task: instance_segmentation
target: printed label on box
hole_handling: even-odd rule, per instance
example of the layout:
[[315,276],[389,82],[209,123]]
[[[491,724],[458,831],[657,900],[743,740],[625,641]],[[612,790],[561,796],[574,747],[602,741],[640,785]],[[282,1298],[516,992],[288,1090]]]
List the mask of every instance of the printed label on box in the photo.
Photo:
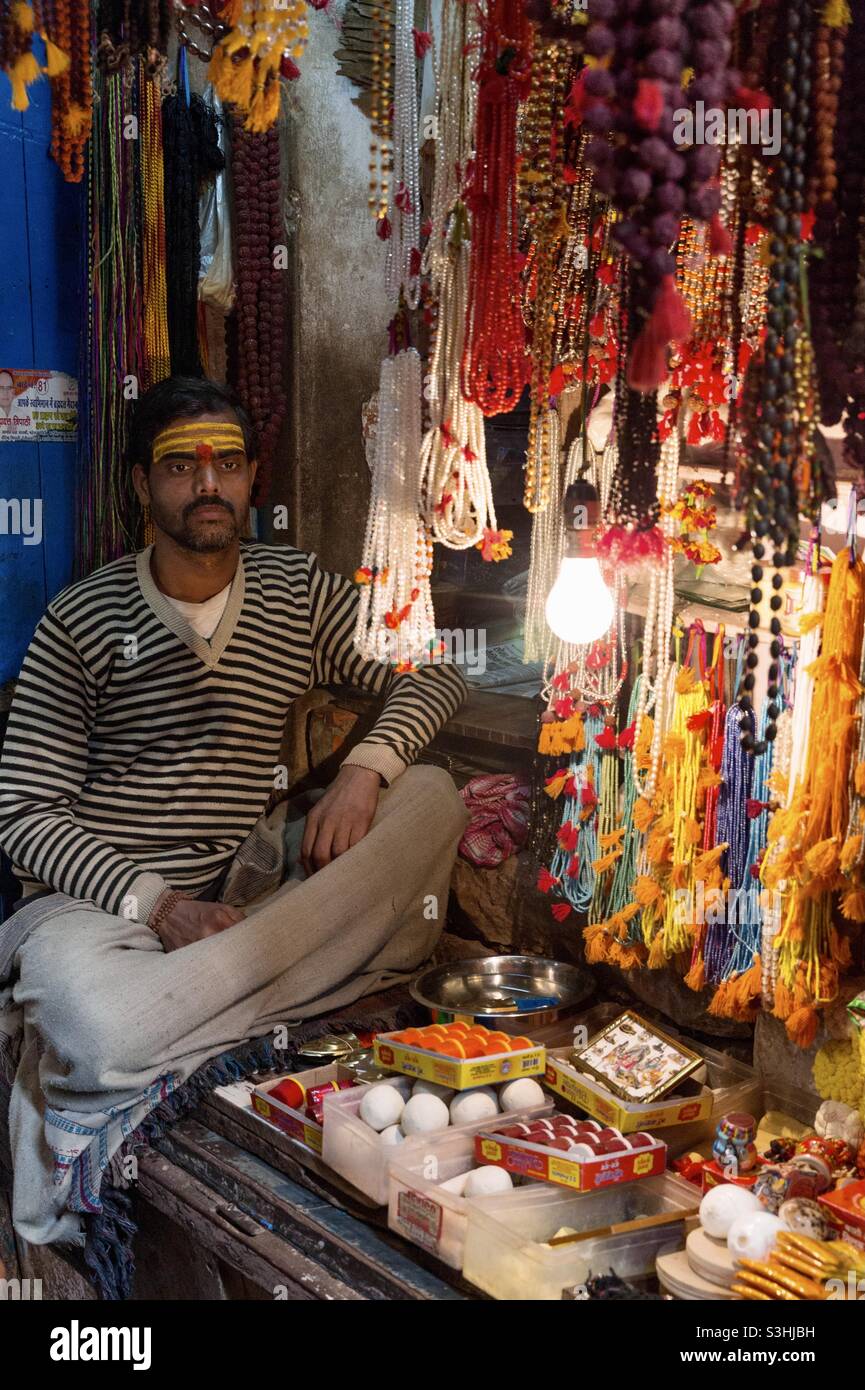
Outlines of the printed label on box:
[[432,1250],[436,1249],[441,1235],[443,1216],[443,1210],[440,1204],[421,1193],[411,1190],[403,1190],[398,1193],[397,1220],[409,1236],[419,1244]]
[[633,1171],[635,1176],[641,1176],[650,1172],[654,1165],[656,1156],[654,1152],[647,1152],[636,1155],[633,1165]]
[[502,1148],[500,1144],[493,1140],[485,1139],[481,1141],[481,1152],[483,1157],[488,1160],[496,1163],[501,1161],[502,1155]]
[[551,1181],[579,1190],[581,1186],[580,1166],[572,1162],[550,1158],[548,1164],[548,1176]]

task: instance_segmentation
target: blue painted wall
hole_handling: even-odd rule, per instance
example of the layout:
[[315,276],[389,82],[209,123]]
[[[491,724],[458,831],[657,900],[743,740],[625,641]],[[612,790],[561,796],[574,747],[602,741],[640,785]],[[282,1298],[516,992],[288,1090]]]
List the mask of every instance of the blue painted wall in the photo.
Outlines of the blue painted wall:
[[[0,368],[59,370],[77,378],[82,317],[81,296],[84,197],[82,186],[67,185],[50,155],[50,86],[44,79],[30,88],[31,107],[24,114],[11,111],[9,81],[0,73]],[[47,603],[72,577],[75,518],[76,449],[72,443],[0,443],[0,498],[42,498],[43,544],[25,546],[21,536],[0,535],[0,685],[16,676],[30,637]]]

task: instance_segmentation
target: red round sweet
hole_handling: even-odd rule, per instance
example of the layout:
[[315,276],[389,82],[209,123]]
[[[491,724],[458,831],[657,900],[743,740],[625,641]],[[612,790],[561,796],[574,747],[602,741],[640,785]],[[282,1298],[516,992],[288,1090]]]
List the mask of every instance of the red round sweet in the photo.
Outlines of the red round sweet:
[[296,1080],[292,1078],[285,1078],[272,1088],[270,1095],[275,1099],[289,1107],[297,1109],[303,1105],[306,1095],[305,1088]]
[[572,1147],[572,1142],[569,1138],[563,1137],[551,1137],[546,1142],[546,1147],[556,1149],[565,1152],[569,1151]]
[[623,1137],[621,1131],[611,1127],[605,1127],[598,1130],[597,1133],[598,1138],[603,1140],[616,1139],[620,1139]]
[[642,1148],[652,1146],[655,1142],[653,1138],[650,1134],[643,1132],[639,1132],[630,1136],[629,1143],[632,1148]]
[[594,1120],[576,1121],[576,1128],[578,1133],[589,1133],[598,1134],[602,1127]]
[[628,1151],[628,1144],[622,1139],[611,1138],[601,1141],[598,1147],[599,1152],[603,1154],[609,1154]]

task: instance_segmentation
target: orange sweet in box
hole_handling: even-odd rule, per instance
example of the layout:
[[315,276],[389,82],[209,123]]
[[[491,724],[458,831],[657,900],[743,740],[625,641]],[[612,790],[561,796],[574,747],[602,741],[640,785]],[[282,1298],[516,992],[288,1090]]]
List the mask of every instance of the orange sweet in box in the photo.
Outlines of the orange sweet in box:
[[494,1040],[501,1041],[510,1045],[511,1041],[510,1035],[500,1030],[488,1032],[488,1040]]
[[462,1040],[465,1057],[473,1059],[484,1055],[485,1042],[476,1036],[468,1036]]
[[399,1034],[395,1036],[395,1040],[403,1043],[407,1045],[418,1046],[422,1044],[423,1040],[422,1034],[420,1030],[414,1027],[410,1027]]
[[421,1031],[424,1038],[436,1038],[445,1039],[447,1035],[446,1031],[443,1025],[436,1024],[424,1027]]
[[527,1037],[521,1035],[510,1039],[510,1044],[511,1050],[521,1050],[531,1048],[535,1045],[532,1040]]
[[471,1026],[468,1030],[467,1036],[474,1036],[486,1040],[489,1034],[489,1030],[485,1026],[476,1024]]
[[495,1037],[487,1040],[483,1050],[485,1056],[491,1056],[507,1052],[511,1050],[509,1040],[502,1041],[501,1037]]
[[451,1038],[443,1041],[435,1047],[435,1051],[443,1055],[459,1059],[464,1059],[467,1055],[463,1043],[457,1038]]
[[449,1036],[466,1036],[469,1031],[469,1025],[462,1022],[455,1021],[446,1025],[446,1030]]

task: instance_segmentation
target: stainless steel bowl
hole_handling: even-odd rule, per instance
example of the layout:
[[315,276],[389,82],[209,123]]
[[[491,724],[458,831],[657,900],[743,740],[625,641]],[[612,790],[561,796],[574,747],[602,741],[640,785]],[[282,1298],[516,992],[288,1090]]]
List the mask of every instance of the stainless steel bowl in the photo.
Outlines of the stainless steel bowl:
[[434,1021],[443,1022],[469,1018],[488,1027],[494,1027],[515,1036],[566,1018],[576,1013],[591,991],[592,983],[579,968],[571,964],[533,956],[492,956],[429,967],[409,987],[413,998],[429,1010]]

